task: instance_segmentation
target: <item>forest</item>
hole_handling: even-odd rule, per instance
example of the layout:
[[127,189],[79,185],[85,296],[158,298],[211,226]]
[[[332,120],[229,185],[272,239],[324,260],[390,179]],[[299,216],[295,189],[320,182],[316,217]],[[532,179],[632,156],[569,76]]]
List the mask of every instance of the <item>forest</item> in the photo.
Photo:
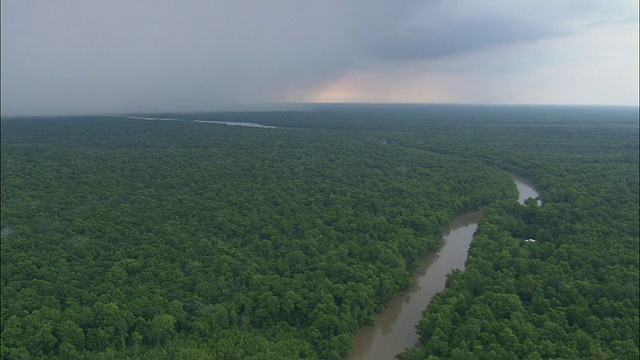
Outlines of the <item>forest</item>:
[[[1,357],[5,359],[338,359],[349,353],[354,335],[392,298],[411,286],[410,275],[425,255],[441,247],[441,230],[454,215],[479,208],[485,212],[469,252],[466,270],[449,275],[447,288],[431,302],[418,326],[421,344],[399,355],[400,359],[442,359],[569,358],[638,359],[639,334],[638,259],[638,108],[328,105],[293,111],[134,115],[31,118],[1,118]],[[517,190],[508,173],[523,175],[538,184],[544,206],[517,204]],[[196,122],[191,120],[253,122],[278,128],[255,128]],[[141,117],[171,118],[177,121],[147,121]]]

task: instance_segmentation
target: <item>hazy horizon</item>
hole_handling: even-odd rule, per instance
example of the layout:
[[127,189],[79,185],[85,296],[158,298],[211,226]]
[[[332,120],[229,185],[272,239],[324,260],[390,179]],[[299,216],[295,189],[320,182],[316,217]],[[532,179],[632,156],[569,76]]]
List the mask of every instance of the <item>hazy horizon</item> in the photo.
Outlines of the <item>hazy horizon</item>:
[[640,114],[640,106],[636,105],[553,104],[480,104],[458,103],[369,103],[355,102],[327,103],[282,103],[260,104],[251,104],[244,106],[207,110],[179,111],[145,111],[123,112],[99,112],[44,114],[3,114],[1,118],[42,118],[95,116],[100,117],[121,117],[147,115],[149,116],[170,115],[180,116],[233,113],[257,113],[280,112],[309,112],[336,111],[371,110],[380,109],[389,110],[394,108],[405,110],[418,108],[427,112],[437,110],[491,109],[498,110],[516,109],[527,110],[548,110],[552,109],[565,110],[596,109],[630,111]]

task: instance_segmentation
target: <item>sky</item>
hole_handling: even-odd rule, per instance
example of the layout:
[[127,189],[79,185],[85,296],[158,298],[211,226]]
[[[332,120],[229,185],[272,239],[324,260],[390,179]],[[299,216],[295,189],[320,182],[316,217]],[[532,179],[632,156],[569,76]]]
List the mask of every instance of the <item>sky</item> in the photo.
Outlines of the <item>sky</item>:
[[408,0],[232,1],[198,0],[183,1],[1,0],[0,107],[3,116],[151,112],[180,112],[242,109],[258,104],[313,102],[620,105],[639,105],[639,9],[637,0],[502,0]]

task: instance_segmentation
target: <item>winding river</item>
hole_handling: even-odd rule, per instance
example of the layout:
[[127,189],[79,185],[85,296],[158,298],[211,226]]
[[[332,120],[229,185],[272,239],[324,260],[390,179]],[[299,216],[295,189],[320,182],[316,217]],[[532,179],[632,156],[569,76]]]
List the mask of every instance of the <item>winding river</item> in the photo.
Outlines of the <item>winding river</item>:
[[[393,360],[397,354],[419,343],[415,328],[422,316],[422,312],[427,306],[433,296],[445,287],[446,275],[455,269],[464,269],[469,247],[473,239],[473,235],[483,214],[481,210],[455,216],[443,231],[444,245],[438,253],[427,255],[412,277],[415,286],[407,293],[399,296],[388,303],[383,312],[376,316],[376,322],[374,326],[366,326],[355,336],[353,351],[345,358],[349,360]],[[519,202],[524,205],[524,200],[530,197],[538,198],[539,194],[530,182],[516,175],[512,175],[519,192]]]

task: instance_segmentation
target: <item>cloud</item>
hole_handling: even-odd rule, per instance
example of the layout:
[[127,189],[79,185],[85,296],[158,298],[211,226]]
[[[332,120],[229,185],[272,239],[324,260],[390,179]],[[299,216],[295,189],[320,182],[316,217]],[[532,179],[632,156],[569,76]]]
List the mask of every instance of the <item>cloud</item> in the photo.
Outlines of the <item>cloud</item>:
[[448,58],[503,46],[516,46],[521,44],[576,35],[588,28],[613,23],[638,22],[637,12],[629,11],[630,1],[614,1],[610,2],[588,1],[581,2],[561,0],[552,3],[524,1],[515,2],[495,1],[463,1],[454,2],[434,1],[414,4],[406,11],[386,19],[386,23],[377,36],[371,37],[364,56],[389,61],[395,61]]
[[371,53],[374,57],[391,60],[397,60],[423,58],[439,58],[471,52],[494,46],[542,39],[556,34],[549,30],[503,18],[485,17],[440,28],[430,27],[403,31],[374,42]]
[[316,90],[309,93],[307,101],[341,102],[346,101],[381,102],[491,103],[514,104],[575,104],[638,105],[639,53],[638,25],[628,23],[594,27],[577,35],[548,39],[508,46],[500,46],[442,58],[404,61],[402,67],[393,66],[398,61],[377,63],[363,71],[349,73],[320,85]]
[[[471,99],[500,102],[510,99],[491,86],[491,81],[482,86],[469,83],[459,92],[458,80],[473,75],[478,79],[505,79],[495,84],[517,83],[527,74],[551,74],[540,70],[555,65],[557,69],[577,63],[600,63],[601,67],[617,66],[608,88],[616,88],[620,71],[634,74],[629,64],[637,61],[626,52],[609,48],[620,39],[633,39],[629,32],[637,23],[637,1],[591,1],[561,0],[550,2],[485,0],[441,1],[343,1],[331,0],[298,2],[290,0],[260,1],[108,1],[7,1],[1,3],[1,91],[2,114],[45,114],[89,112],[194,111],[239,108],[248,103],[299,101],[327,98],[358,100],[384,101],[390,99],[465,101]],[[599,43],[605,53],[585,50],[588,41],[609,28],[615,28],[613,40]],[[557,46],[567,39],[579,39],[569,51]],[[538,86],[564,86],[551,81],[540,81]],[[623,56],[604,62],[600,57]],[[568,94],[567,84],[556,93]],[[571,99],[559,97],[554,101],[561,102]],[[578,90],[584,92],[597,85]]]
[[305,98],[310,101],[343,101],[394,102],[515,103],[545,103],[638,105],[638,3],[630,1],[599,2],[595,1],[520,2],[464,2],[430,2],[414,9],[411,16],[401,17],[402,21],[387,24],[387,32],[369,47],[358,70],[337,77],[320,85]]
[[156,2],[112,2],[72,1],[19,3],[2,1],[2,92],[3,112],[21,112],[40,109],[44,112],[86,111],[123,111],[178,110],[182,111],[212,109],[248,102],[275,101],[285,92],[302,87],[343,69],[350,56],[349,22],[341,20],[340,10],[319,2],[312,6],[299,6],[292,2],[266,6],[259,2],[160,1]]

